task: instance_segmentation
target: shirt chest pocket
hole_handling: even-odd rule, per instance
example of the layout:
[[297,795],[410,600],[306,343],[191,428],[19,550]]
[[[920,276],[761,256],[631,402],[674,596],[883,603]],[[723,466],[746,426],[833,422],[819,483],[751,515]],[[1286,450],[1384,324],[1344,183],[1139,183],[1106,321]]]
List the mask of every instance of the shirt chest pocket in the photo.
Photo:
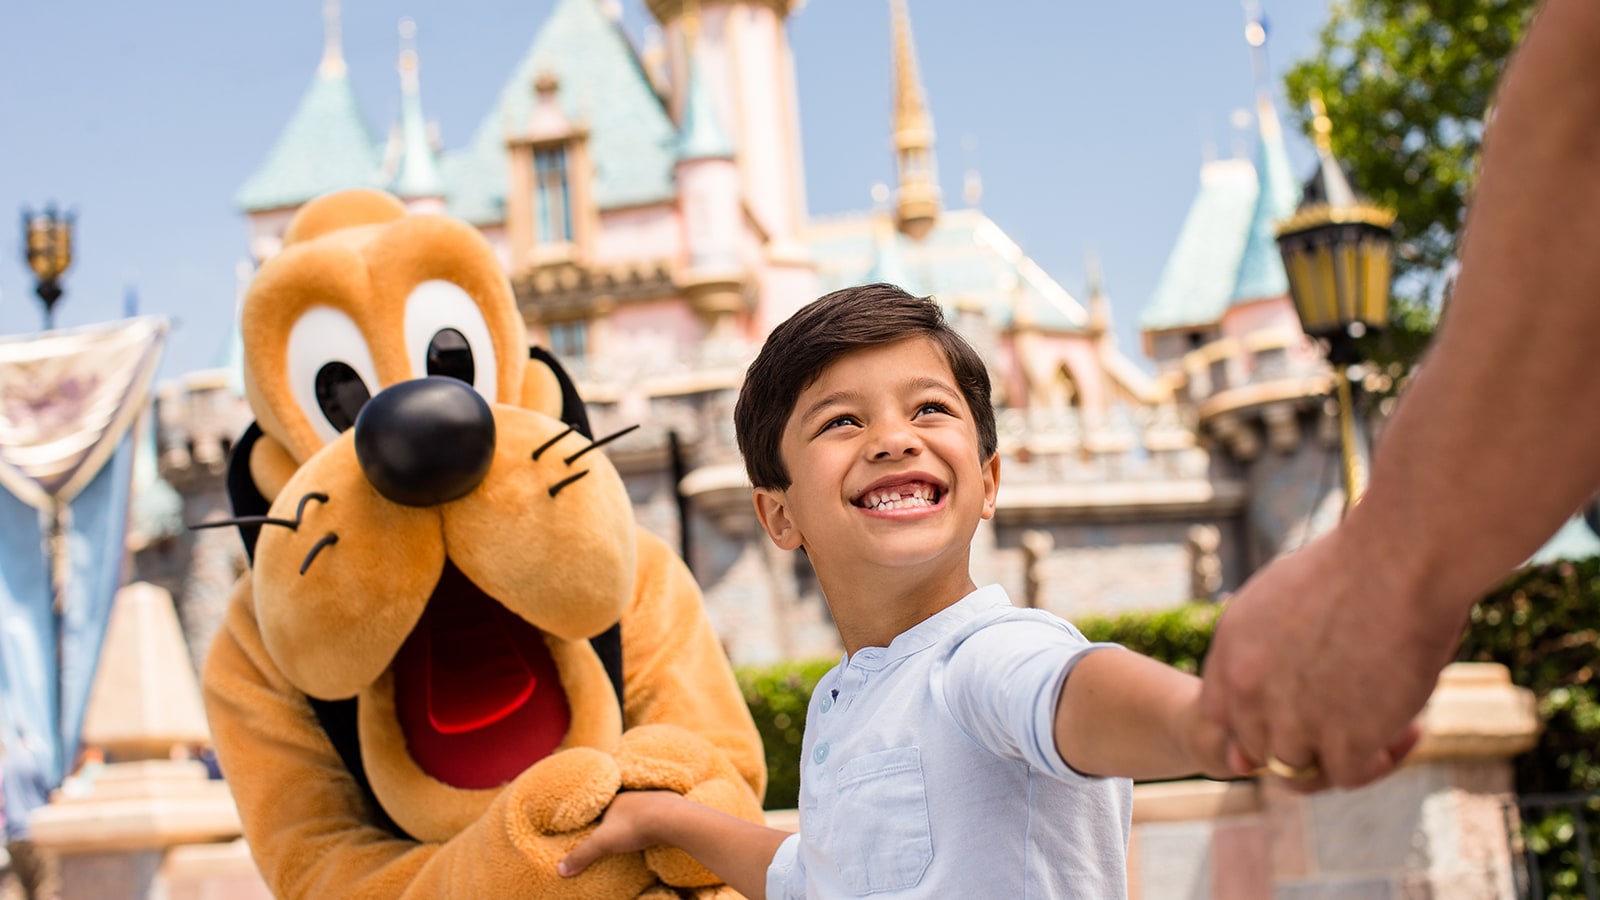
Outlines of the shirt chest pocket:
[[848,761],[839,769],[828,853],[836,863],[843,882],[858,895],[915,888],[931,863],[932,851],[930,822],[919,748],[905,746],[871,753]]

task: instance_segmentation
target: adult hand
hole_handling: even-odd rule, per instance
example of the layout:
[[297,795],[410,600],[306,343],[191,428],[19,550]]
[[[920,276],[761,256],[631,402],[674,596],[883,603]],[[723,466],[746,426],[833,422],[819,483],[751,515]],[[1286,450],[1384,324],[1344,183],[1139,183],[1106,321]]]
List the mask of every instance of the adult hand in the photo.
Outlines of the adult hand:
[[1207,717],[1231,733],[1235,769],[1250,769],[1276,759],[1275,769],[1286,782],[1292,789],[1308,792],[1330,787],[1355,788],[1387,775],[1410,751],[1421,734],[1414,720],[1436,685],[1438,673],[1452,658],[1465,617],[1431,611],[1418,585],[1408,583],[1404,547],[1365,548],[1342,526],[1303,549],[1268,564],[1228,602],[1205,663],[1201,703]]

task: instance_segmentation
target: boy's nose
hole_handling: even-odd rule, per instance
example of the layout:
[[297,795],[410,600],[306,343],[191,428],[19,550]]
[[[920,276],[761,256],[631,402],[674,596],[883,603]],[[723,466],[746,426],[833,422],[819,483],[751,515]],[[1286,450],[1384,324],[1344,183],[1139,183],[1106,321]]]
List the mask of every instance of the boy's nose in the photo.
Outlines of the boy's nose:
[[898,457],[915,455],[920,452],[920,442],[912,430],[899,424],[892,427],[883,427],[874,440],[871,448],[873,460],[893,459]]

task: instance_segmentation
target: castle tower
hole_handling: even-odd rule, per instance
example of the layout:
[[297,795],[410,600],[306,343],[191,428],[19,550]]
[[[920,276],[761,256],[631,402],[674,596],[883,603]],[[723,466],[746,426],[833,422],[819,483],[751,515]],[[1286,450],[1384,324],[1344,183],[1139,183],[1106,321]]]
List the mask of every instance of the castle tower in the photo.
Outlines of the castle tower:
[[715,103],[720,121],[727,128],[736,151],[742,191],[754,219],[771,238],[779,253],[798,250],[799,235],[807,218],[793,59],[786,32],[786,19],[799,0],[646,0],[646,5],[664,28],[672,90],[668,104],[674,120],[682,124],[689,97],[691,58]]
[[685,228],[686,262],[677,282],[698,315],[706,322],[708,342],[731,350],[737,336],[737,318],[745,309],[745,266],[740,257],[741,220],[742,210],[740,176],[734,146],[722,128],[710,90],[691,58],[686,101],[681,120],[675,176],[679,188],[678,201]]
[[896,227],[912,239],[921,239],[931,230],[937,219],[940,203],[933,149],[933,129],[918,68],[906,0],[891,0],[893,45],[892,58],[894,73],[893,102],[893,135],[899,183],[895,206]]
[[370,184],[379,162],[378,147],[360,113],[348,76],[341,48],[339,0],[326,0],[324,5],[325,37],[323,53],[315,78],[262,164],[253,172],[236,195],[235,202],[249,216],[251,252],[257,263],[280,250],[282,233],[297,206],[323,193],[342,188]]
[[416,27],[414,20],[407,18],[400,20],[399,29],[401,47],[397,65],[401,86],[401,118],[398,129],[398,144],[392,179],[387,187],[413,212],[440,213],[445,209],[445,185],[423,113],[420,92],[419,58],[415,47]]

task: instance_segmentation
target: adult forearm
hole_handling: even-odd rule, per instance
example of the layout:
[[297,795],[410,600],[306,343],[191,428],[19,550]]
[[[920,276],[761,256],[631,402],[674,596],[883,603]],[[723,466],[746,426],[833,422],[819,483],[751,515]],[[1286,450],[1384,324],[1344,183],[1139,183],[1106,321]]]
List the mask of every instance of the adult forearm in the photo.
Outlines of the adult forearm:
[[1594,349],[1600,330],[1600,180],[1593,177],[1593,161],[1600,156],[1600,5],[1590,0],[1547,0],[1502,83],[1486,141],[1481,180],[1470,208],[1459,277],[1436,342],[1377,449],[1368,496],[1346,522],[1350,545],[1376,557],[1372,564],[1407,567],[1418,595],[1441,611],[1458,611],[1529,554],[1600,484],[1600,367]]

